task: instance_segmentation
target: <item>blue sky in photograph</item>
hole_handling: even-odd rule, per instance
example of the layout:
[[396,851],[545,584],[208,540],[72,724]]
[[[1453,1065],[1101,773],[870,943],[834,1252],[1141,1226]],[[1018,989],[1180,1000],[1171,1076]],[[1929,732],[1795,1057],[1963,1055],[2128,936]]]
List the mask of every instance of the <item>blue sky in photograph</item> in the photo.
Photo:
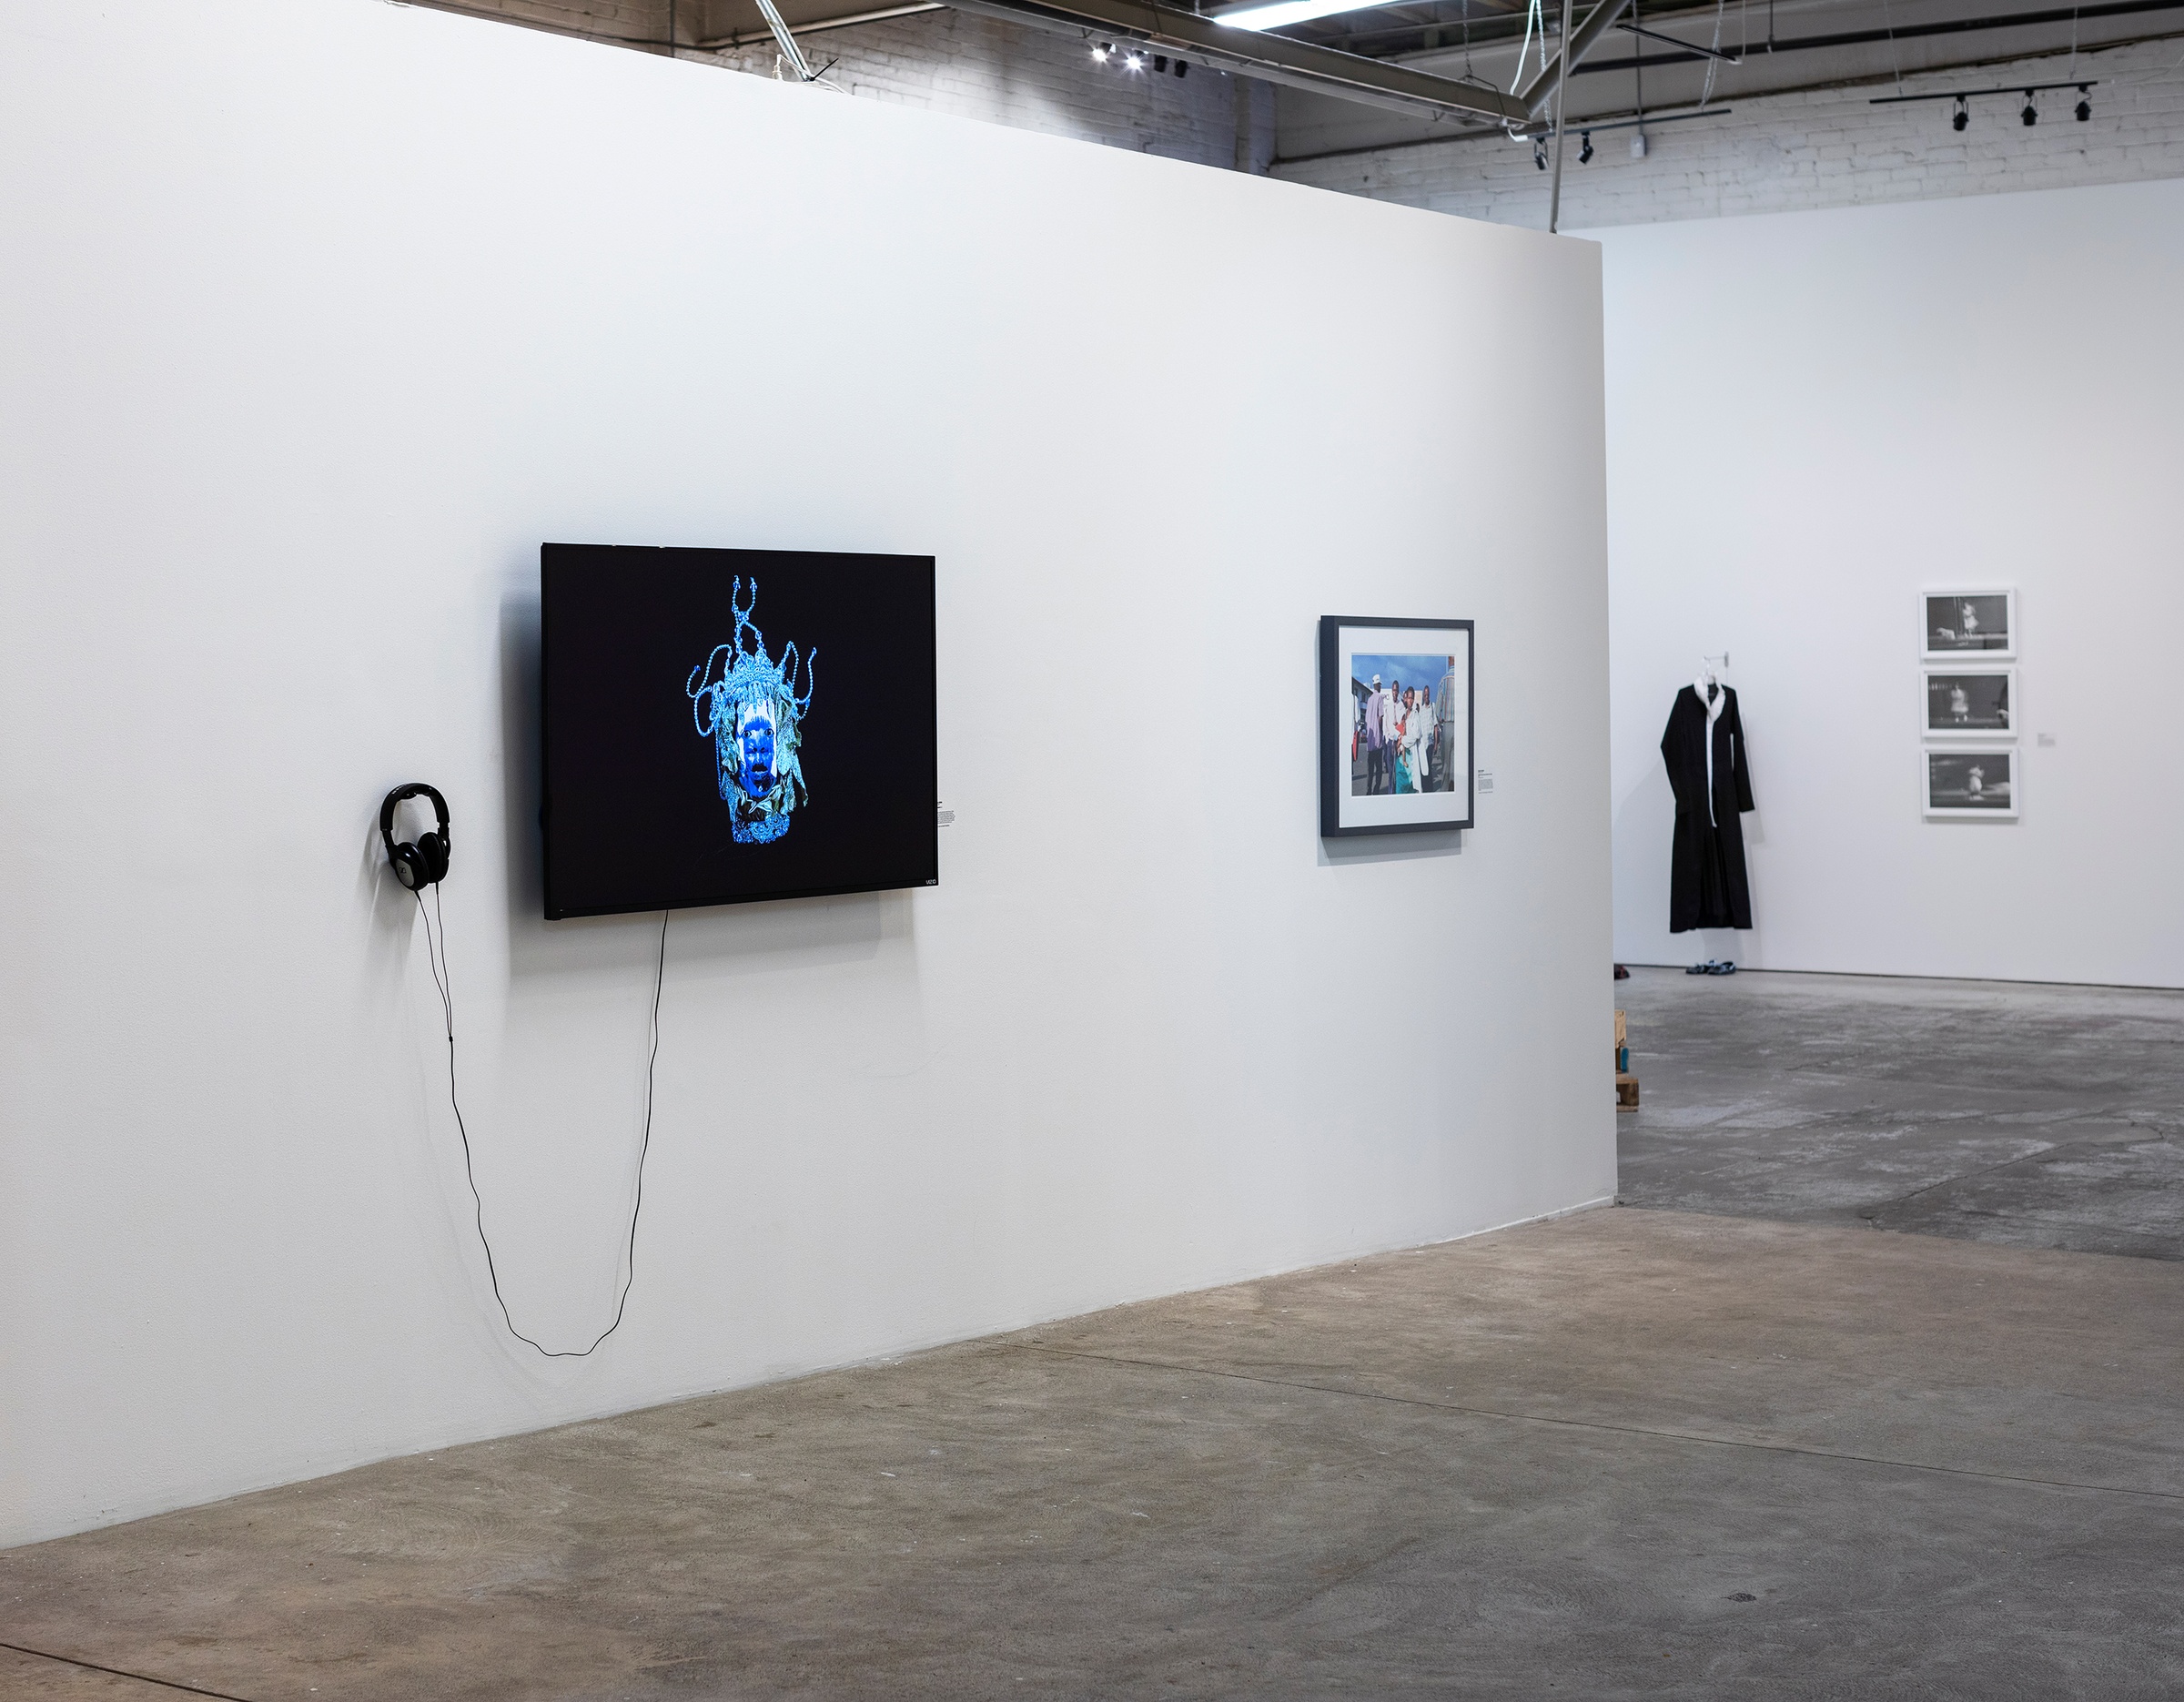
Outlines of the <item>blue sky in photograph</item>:
[[1423,686],[1430,692],[1437,689],[1447,668],[1446,655],[1353,653],[1351,671],[1353,678],[1368,684],[1376,672],[1386,684],[1399,679],[1405,687]]

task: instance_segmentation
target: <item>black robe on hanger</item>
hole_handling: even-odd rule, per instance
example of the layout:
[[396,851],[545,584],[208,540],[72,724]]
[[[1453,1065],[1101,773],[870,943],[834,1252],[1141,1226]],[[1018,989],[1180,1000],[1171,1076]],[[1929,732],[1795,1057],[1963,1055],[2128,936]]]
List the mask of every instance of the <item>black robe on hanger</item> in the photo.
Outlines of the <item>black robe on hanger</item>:
[[1723,684],[1724,705],[1712,723],[1711,801],[1709,797],[1709,706],[1695,686],[1684,686],[1675,699],[1661,745],[1676,805],[1671,875],[1670,932],[1717,927],[1751,928],[1751,910],[1740,815],[1754,807],[1736,692]]

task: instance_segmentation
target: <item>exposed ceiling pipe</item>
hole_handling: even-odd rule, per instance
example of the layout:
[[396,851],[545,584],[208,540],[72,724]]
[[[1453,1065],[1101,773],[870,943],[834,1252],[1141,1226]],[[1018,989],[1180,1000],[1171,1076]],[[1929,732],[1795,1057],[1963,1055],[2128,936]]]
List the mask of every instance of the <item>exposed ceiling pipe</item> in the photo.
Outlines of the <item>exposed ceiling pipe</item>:
[[[1505,139],[1500,131],[1471,130],[1447,134],[1276,157],[1270,164],[1275,168],[1328,159],[1377,156],[1419,148]],[[1728,116],[1736,109],[1726,106],[1663,114],[1648,113],[1642,118],[1571,118],[1566,127],[1580,134],[1696,119],[1709,119]],[[1550,136],[1552,130],[1542,122],[1509,132],[1509,139],[1535,140]]]
[[[2078,22],[2184,8],[2184,0],[2097,0],[2096,4],[1945,21],[1927,25],[1896,24],[1892,37],[1898,40],[1975,31]],[[1891,40],[1888,28],[1779,39],[1763,43],[1754,52],[1775,53],[1803,47],[1824,47]],[[1520,34],[1514,25],[1522,12],[1473,20],[1471,40],[1474,49],[1486,52],[1514,44]],[[1331,40],[1348,51],[1366,51],[1357,44],[1418,35],[1424,29],[1447,27],[1411,21],[1364,29],[1349,29]],[[1431,47],[1420,47],[1388,56],[1402,63],[1430,63],[1448,58],[1452,46],[1445,40]],[[1656,8],[1655,24],[1711,23],[1711,10],[1685,5],[1670,15]],[[1631,60],[1601,62],[1588,57],[1578,72],[1631,68]],[[1647,66],[1673,62],[1674,55],[1647,55]],[[2105,48],[2123,43],[2105,37],[2093,45]],[[2123,41],[2154,38],[2133,36]]]
[[[1552,185],[1548,228],[1550,235],[1558,233],[1565,139],[1565,97],[1568,76],[1566,73],[1557,77],[1554,93]],[[1572,0],[1562,0],[1559,35],[1566,42],[1572,35]]]
[[[1765,53],[1775,54],[1880,44],[1886,42],[2064,24],[2184,8],[2184,0],[2108,0],[2105,3],[2077,7],[1986,15],[1865,30],[1777,39],[1765,46]],[[1683,43],[1686,51],[1646,56],[1644,63],[1648,67],[1704,59],[1705,52]],[[1582,68],[1587,72],[1629,70],[1635,60],[1596,62]],[[2009,54],[2008,58],[2045,56],[2066,50],[2060,47]],[[2093,45],[2105,49],[2127,44],[2106,38]],[[2128,39],[2164,39],[2174,34],[2166,30],[2154,36]],[[1951,68],[1959,61],[1946,66],[1927,66],[1926,72]]]

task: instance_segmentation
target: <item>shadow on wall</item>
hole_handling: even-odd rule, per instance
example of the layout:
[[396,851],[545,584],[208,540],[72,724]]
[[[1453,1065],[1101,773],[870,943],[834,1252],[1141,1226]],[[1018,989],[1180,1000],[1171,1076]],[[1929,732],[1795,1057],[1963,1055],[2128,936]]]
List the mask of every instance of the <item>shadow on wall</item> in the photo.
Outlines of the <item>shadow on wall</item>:
[[[415,894],[399,885],[391,874],[379,822],[379,796],[370,798],[368,816],[364,823],[357,879],[357,897],[369,917],[365,946],[368,982],[377,990],[393,996],[406,982],[411,932],[418,919],[419,899]],[[398,838],[412,838],[425,827],[398,814],[396,830]]]
[[1664,769],[1657,759],[1647,767],[1641,780],[1619,803],[1613,826],[1616,887],[1614,904],[1619,925],[1618,955],[1644,960],[1655,938],[1666,938],[1671,855],[1674,818],[1674,797]]
[[[657,929],[657,912],[546,922],[543,914],[541,613],[538,592],[526,587],[503,595],[500,625],[506,895],[511,981],[563,974],[587,976],[597,970],[603,947],[628,937],[648,956]],[[677,914],[672,954],[678,963],[713,958],[711,968],[733,973],[774,973],[787,954],[802,965],[868,959],[877,956],[884,937],[910,935],[913,912],[908,893],[897,891],[710,907]]]
[[1462,830],[1452,828],[1445,832],[1397,834],[1376,838],[1330,840],[1317,834],[1316,819],[1314,831],[1319,844],[1318,864],[1322,866],[1340,866],[1360,864],[1461,856]]

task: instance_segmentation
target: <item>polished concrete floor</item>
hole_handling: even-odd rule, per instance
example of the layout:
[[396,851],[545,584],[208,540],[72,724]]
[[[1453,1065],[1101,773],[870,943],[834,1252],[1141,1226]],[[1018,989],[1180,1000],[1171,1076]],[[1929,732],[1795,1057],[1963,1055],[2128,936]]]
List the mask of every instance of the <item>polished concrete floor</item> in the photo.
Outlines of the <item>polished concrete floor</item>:
[[242,1698],[1323,1697],[2149,1697],[2184,1695],[2184,1265],[1690,1213],[1607,1209],[1471,1241],[1104,1313],[1006,1339],[414,1459],[0,1555],[0,1642],[6,1696],[151,1699],[168,1691],[66,1664],[59,1656]]
[[[2116,1190],[2111,1154],[2168,1140],[2177,1100],[2160,998],[1759,978],[1702,983],[1645,975],[1626,988],[1648,1104],[1623,1123],[1630,1197],[1700,1209],[1606,1209],[1454,1243],[1136,1306],[908,1359],[402,1461],[0,1555],[0,1696],[151,1702],[186,1691],[252,1702],[416,1698],[1569,1697],[2151,1698],[2184,1696],[2184,1262],[2066,1250],[2128,1232],[2135,1251],[2174,1251],[2160,1188]],[[2003,1197],[1980,1179],[2030,1162],[2038,1180]]]
[[2184,1260],[2184,992],[1763,973],[1697,978],[1674,969],[1638,968],[1617,988],[1642,1088],[1640,1110],[1620,1118],[1620,1194],[1623,1203],[1934,1233],[2017,1245]]

